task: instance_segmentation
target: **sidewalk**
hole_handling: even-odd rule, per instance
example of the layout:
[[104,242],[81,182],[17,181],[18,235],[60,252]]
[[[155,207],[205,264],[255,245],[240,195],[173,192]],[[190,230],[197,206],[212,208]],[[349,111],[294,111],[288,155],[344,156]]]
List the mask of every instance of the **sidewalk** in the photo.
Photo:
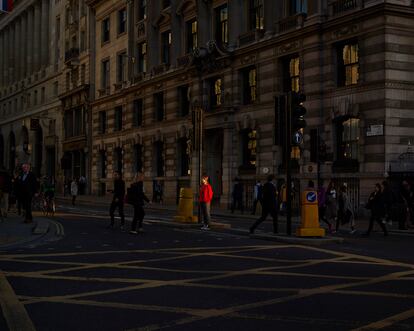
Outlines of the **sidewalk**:
[[[219,218],[230,224],[233,229],[237,228],[240,230],[248,230],[249,226],[260,216],[258,212],[252,216],[248,210],[242,215],[238,210],[233,214],[229,209],[220,209],[213,206],[212,211],[212,218]],[[109,207],[112,197],[111,195],[102,196],[86,195],[77,196],[76,203],[82,205],[91,205]],[[164,221],[169,220],[171,223],[171,216],[174,215],[177,209],[177,205],[157,204],[147,205],[146,210],[153,211],[165,212],[167,217],[163,218]],[[414,229],[404,230],[398,230],[398,222],[393,222],[392,226],[386,225],[390,233],[407,234],[414,235]],[[356,218],[356,227],[359,233],[365,232],[368,228],[369,218],[361,218]],[[57,200],[65,204],[71,204],[71,196],[63,196],[61,195],[56,197]],[[293,234],[295,229],[300,223],[300,216],[292,216],[292,232]],[[286,217],[282,215],[279,215],[279,224],[283,225],[286,221]],[[346,224],[339,227],[343,231],[347,232],[350,226]],[[264,222],[265,226],[270,229],[271,225],[270,222]],[[374,230],[378,228],[377,224],[374,225]],[[278,230],[282,233],[286,231],[283,229]],[[325,223],[320,225],[325,227]],[[335,223],[331,225],[335,228]]]
[[10,248],[14,246],[18,246],[27,244],[38,241],[44,237],[49,231],[50,225],[50,221],[47,219],[42,217],[34,216],[34,220],[33,223],[24,223],[22,217],[14,213],[9,213],[7,218],[4,218],[3,221],[0,221],[0,249]]

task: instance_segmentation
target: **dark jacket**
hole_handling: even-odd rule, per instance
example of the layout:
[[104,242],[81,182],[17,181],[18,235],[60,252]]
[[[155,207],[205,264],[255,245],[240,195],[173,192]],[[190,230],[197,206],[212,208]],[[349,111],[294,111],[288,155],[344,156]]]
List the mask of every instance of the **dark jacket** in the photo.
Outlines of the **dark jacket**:
[[120,179],[116,179],[114,182],[114,186],[113,195],[114,193],[113,199],[118,199],[123,200],[123,199],[125,195],[125,184],[124,180]]
[[24,180],[23,181],[24,176],[23,172],[22,174],[18,176],[17,185],[17,195],[18,197],[23,199],[28,198],[32,198],[38,191],[39,186],[35,175],[31,172],[29,172]]
[[277,192],[275,186],[270,182],[266,182],[263,186],[263,193],[262,204],[263,208],[270,210],[274,209],[278,209],[277,194]]
[[384,216],[386,211],[385,209],[384,198],[383,193],[374,191],[370,195],[369,199],[368,200],[368,205],[371,210],[371,213],[373,217],[380,218]]
[[1,171],[0,174],[0,191],[2,191],[4,193],[10,193],[12,190],[12,185],[11,176],[5,171]]
[[144,202],[148,202],[150,201],[145,194],[143,188],[143,183],[141,180],[140,182],[136,182],[134,183],[128,188],[127,193],[128,199],[128,203],[133,205],[136,206],[143,206]]

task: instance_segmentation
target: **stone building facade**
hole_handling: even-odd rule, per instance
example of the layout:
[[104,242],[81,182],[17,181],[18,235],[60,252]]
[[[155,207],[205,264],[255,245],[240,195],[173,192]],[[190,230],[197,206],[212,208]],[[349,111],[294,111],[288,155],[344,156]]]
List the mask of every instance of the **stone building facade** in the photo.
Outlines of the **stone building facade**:
[[59,112],[60,104],[58,97],[60,86],[61,65],[59,59],[59,53],[61,48],[59,30],[55,20],[59,15],[62,5],[61,1],[15,1],[14,11],[0,15],[0,163],[12,172],[21,162],[31,162],[33,169],[37,175],[46,174],[57,177],[59,171],[57,159],[60,152],[61,136],[60,136],[62,120]]
[[[210,175],[217,203],[223,207],[229,206],[234,178],[239,177],[245,184],[245,201],[249,204],[255,179],[264,179],[270,172],[283,179],[283,125],[278,97],[289,91],[300,91],[306,94],[307,127],[304,131],[304,143],[293,152],[300,156],[294,168],[298,186],[311,178],[334,179],[338,184],[347,183],[356,210],[364,200],[374,184],[395,171],[401,171],[401,158],[412,138],[414,95],[414,76],[412,70],[414,58],[414,8],[409,0],[377,0],[235,1],[174,0],[170,1],[92,1],[86,1],[96,18],[94,45],[95,52],[92,112],[91,173],[93,193],[104,194],[111,182],[112,170],[120,170],[128,182],[137,170],[143,170],[146,177],[146,187],[149,193],[155,180],[163,185],[166,202],[175,202],[180,186],[191,186],[196,190],[200,172]],[[202,120],[202,148],[200,153],[199,124]]]

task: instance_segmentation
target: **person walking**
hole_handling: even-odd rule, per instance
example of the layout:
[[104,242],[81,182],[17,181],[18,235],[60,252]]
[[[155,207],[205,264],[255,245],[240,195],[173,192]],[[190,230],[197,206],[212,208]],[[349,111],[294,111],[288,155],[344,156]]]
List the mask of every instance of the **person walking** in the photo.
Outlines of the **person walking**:
[[76,196],[77,198],[78,192],[78,186],[77,182],[75,178],[73,178],[73,179],[70,186],[70,190],[72,197],[72,205],[75,206]]
[[[135,176],[134,181],[128,189],[127,192],[127,202],[132,205],[134,210],[133,219],[131,226],[130,234],[134,234],[143,233],[143,220],[145,216],[144,205],[145,202],[150,203],[150,201],[145,194],[144,190],[143,181],[144,177],[142,172],[138,172]],[[137,224],[138,226],[138,233],[137,230]]]
[[260,180],[257,180],[255,186],[254,185],[253,200],[252,215],[255,215],[256,211],[257,205],[259,202],[261,205],[262,195],[262,191],[263,187]]
[[235,183],[233,187],[232,196],[232,200],[231,213],[234,213],[235,208],[236,209],[240,209],[242,215],[244,211],[243,198],[244,189],[243,185],[238,177],[235,178]]
[[124,179],[122,179],[121,175],[118,171],[114,171],[113,175],[114,179],[113,186],[113,190],[109,190],[109,192],[113,193],[113,196],[109,212],[111,221],[108,227],[113,229],[115,221],[115,211],[118,207],[118,212],[121,219],[121,231],[124,231],[125,220],[124,211],[125,184]]
[[213,196],[213,191],[211,186],[208,182],[209,178],[206,174],[202,178],[202,182],[200,186],[199,192],[200,214],[201,220],[200,220],[203,225],[201,229],[204,230],[209,230],[209,226],[211,221],[211,203]]
[[33,219],[32,212],[32,202],[33,196],[37,194],[38,186],[36,177],[30,170],[30,164],[24,163],[22,166],[22,174],[18,178],[18,192],[19,199],[22,205],[25,214],[24,216],[25,218],[24,223],[32,223]]
[[347,184],[345,183],[341,186],[338,201],[338,215],[336,225],[336,231],[340,230],[339,229],[339,225],[341,224],[345,224],[349,223],[350,227],[350,234],[356,233],[355,232],[355,223],[354,216],[350,200],[347,191]]
[[[338,209],[337,192],[335,187],[335,183],[331,180],[328,185],[326,192],[326,206],[325,217],[328,222],[335,222],[337,221],[338,213]],[[336,232],[336,230],[332,230],[332,234]]]
[[251,226],[249,230],[250,234],[253,234],[255,230],[262,222],[266,220],[267,216],[270,214],[273,220],[273,231],[275,234],[278,233],[278,202],[276,186],[274,183],[274,179],[275,179],[274,175],[269,175],[267,178],[267,182],[263,185],[262,206],[262,214],[260,218]]
[[324,222],[328,225],[328,230],[331,234],[332,230],[332,225],[326,217],[327,201],[327,193],[325,188],[323,184],[324,184],[322,179],[321,181],[317,191],[318,202],[318,206],[319,222],[323,221]]
[[0,166],[0,216],[3,220],[3,218],[7,218],[7,215],[9,207],[9,194],[11,193],[12,187],[12,182],[11,177],[7,171],[3,166]]
[[386,211],[386,206],[384,202],[384,195],[381,189],[381,186],[378,182],[375,186],[374,191],[370,195],[367,203],[366,208],[371,210],[371,216],[369,222],[369,226],[367,230],[363,235],[365,236],[369,236],[373,228],[374,222],[377,222],[380,226],[384,233],[384,237],[388,235],[387,229],[385,225],[382,221],[385,215]]

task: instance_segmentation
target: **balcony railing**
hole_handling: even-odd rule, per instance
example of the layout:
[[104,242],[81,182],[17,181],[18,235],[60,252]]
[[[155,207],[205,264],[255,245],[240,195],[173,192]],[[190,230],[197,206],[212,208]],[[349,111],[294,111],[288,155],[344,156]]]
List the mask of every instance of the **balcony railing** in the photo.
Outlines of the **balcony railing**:
[[277,23],[277,30],[280,34],[281,33],[291,30],[303,27],[304,26],[304,22],[306,18],[306,13],[300,13],[293,16],[290,16],[281,20]]
[[360,7],[360,4],[361,0],[338,0],[331,3],[330,6],[331,15],[336,16],[349,11],[354,10]]
[[78,58],[79,56],[79,48],[72,48],[65,52],[65,63],[69,62],[70,61]]

